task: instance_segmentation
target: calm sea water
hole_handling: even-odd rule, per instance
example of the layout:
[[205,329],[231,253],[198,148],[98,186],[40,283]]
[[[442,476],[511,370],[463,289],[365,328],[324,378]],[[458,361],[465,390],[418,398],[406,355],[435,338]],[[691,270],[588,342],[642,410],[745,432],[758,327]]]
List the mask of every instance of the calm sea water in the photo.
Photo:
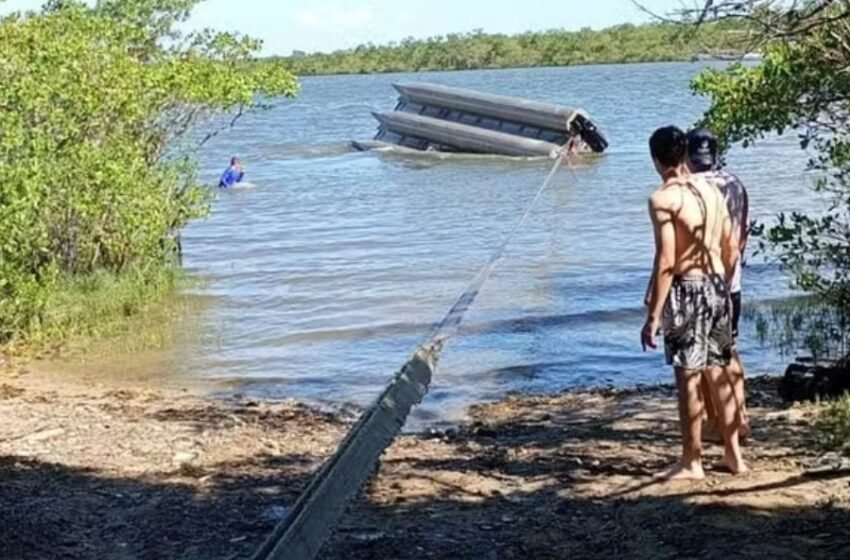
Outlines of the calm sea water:
[[[369,403],[459,294],[517,218],[542,181],[552,163],[494,158],[411,156],[349,152],[348,140],[371,138],[376,128],[370,110],[391,110],[396,102],[392,82],[421,80],[555,102],[585,108],[609,138],[611,148],[602,158],[570,171],[559,172],[468,315],[460,335],[447,345],[431,392],[417,414],[419,420],[454,418],[469,403],[498,397],[509,391],[552,391],[574,386],[639,384],[671,379],[659,353],[641,353],[638,334],[643,320],[642,298],[652,256],[652,241],[645,200],[658,181],[647,154],[646,139],[655,127],[672,123],[687,127],[705,107],[705,101],[689,94],[688,83],[704,64],[654,64],[402,75],[305,78],[300,98],[249,118],[208,145],[202,155],[202,174],[213,183],[233,153],[244,158],[249,186],[220,194],[208,219],[192,224],[184,234],[185,266],[205,282],[197,291],[207,302],[193,320],[192,336],[178,337],[166,360],[139,356],[136,362],[148,377],[202,377],[229,381],[248,392],[333,402]],[[793,138],[773,139],[730,155],[730,167],[749,187],[754,217],[768,219],[779,211],[811,207],[815,202],[803,172],[806,163]],[[757,303],[785,296],[787,281],[774,269],[752,259],[745,273],[745,302]],[[747,322],[741,344],[749,373],[780,371],[783,361],[774,348],[760,346]]]

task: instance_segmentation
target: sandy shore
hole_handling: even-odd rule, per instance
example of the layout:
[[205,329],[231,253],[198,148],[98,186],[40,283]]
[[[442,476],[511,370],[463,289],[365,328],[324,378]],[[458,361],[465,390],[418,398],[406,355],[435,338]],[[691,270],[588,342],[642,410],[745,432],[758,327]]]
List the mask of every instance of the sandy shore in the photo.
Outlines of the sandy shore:
[[[736,478],[718,468],[720,447],[707,446],[709,477],[702,483],[655,485],[650,475],[676,457],[678,441],[672,389],[568,393],[543,397],[515,397],[473,408],[470,423],[445,432],[401,437],[388,452],[367,492],[352,508],[322,556],[329,559],[464,558],[476,559],[621,558],[734,558],[809,559],[850,557],[850,470],[808,468],[818,460],[809,408],[783,409],[770,379],[751,382],[754,440],[745,452],[755,472]],[[232,559],[251,555],[351,424],[352,418],[313,410],[294,402],[266,402],[241,398],[216,399],[188,391],[59,383],[29,375],[0,377],[0,559]]]

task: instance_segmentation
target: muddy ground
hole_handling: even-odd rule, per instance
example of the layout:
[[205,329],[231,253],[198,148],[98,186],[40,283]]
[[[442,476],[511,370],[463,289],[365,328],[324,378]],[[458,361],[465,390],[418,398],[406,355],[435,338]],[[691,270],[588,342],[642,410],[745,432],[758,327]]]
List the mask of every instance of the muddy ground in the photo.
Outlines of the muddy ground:
[[[321,557],[331,559],[619,559],[738,558],[791,559],[850,558],[850,469],[832,469],[814,444],[811,407],[785,409],[776,397],[774,381],[762,379],[750,384],[754,437],[746,453],[754,472],[738,478],[719,468],[720,448],[708,445],[708,479],[698,483],[655,484],[650,476],[675,458],[679,442],[672,389],[663,387],[642,390],[569,393],[544,397],[514,397],[472,409],[470,423],[444,433],[402,436],[391,448],[364,496],[353,506]],[[245,559],[259,546],[351,424],[352,416],[317,411],[294,402],[264,402],[237,397],[222,400],[187,391],[46,382],[31,374],[0,379],[0,559]]]

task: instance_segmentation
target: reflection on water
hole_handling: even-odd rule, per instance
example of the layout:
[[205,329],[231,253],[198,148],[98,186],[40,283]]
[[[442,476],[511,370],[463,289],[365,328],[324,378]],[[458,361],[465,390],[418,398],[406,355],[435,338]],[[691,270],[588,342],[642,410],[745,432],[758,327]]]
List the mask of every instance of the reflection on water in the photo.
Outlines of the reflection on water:
[[[202,155],[202,174],[213,183],[231,155],[241,156],[248,168],[247,178],[254,187],[219,193],[209,219],[191,225],[184,234],[185,265],[206,284],[194,292],[210,302],[202,310],[190,313],[169,349],[102,360],[94,370],[122,372],[131,361],[151,379],[214,378],[259,394],[368,404],[443,314],[510,228],[547,173],[551,162],[502,158],[350,151],[349,140],[371,138],[376,125],[369,111],[394,105],[392,82],[421,80],[574,105],[588,110],[612,143],[609,153],[558,174],[469,313],[459,336],[446,347],[432,393],[418,413],[422,421],[454,416],[468,403],[514,391],[548,391],[578,385],[647,383],[670,378],[660,355],[640,353],[641,302],[653,250],[645,200],[658,181],[647,155],[646,141],[653,128],[673,122],[685,126],[697,117],[705,103],[688,92],[688,82],[701,64],[661,64],[373,76],[344,76],[306,79],[300,99],[243,120],[238,127],[215,138]],[[805,160],[793,139],[771,139],[753,150],[731,153],[730,165],[750,189],[754,217],[766,218],[781,210],[803,209],[813,204],[803,172]],[[786,281],[772,268],[752,259],[745,275],[745,301],[753,302],[786,294]],[[744,358],[751,372],[777,371],[782,362],[773,350],[759,347],[745,327]]]

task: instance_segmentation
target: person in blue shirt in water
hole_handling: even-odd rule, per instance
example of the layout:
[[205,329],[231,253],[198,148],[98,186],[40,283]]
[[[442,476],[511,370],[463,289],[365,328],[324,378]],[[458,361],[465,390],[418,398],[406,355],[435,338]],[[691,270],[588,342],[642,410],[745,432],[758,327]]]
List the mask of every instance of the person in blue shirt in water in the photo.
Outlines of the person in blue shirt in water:
[[230,188],[241,182],[244,176],[244,171],[240,159],[234,156],[231,160],[230,166],[225,170],[220,179],[219,188]]

